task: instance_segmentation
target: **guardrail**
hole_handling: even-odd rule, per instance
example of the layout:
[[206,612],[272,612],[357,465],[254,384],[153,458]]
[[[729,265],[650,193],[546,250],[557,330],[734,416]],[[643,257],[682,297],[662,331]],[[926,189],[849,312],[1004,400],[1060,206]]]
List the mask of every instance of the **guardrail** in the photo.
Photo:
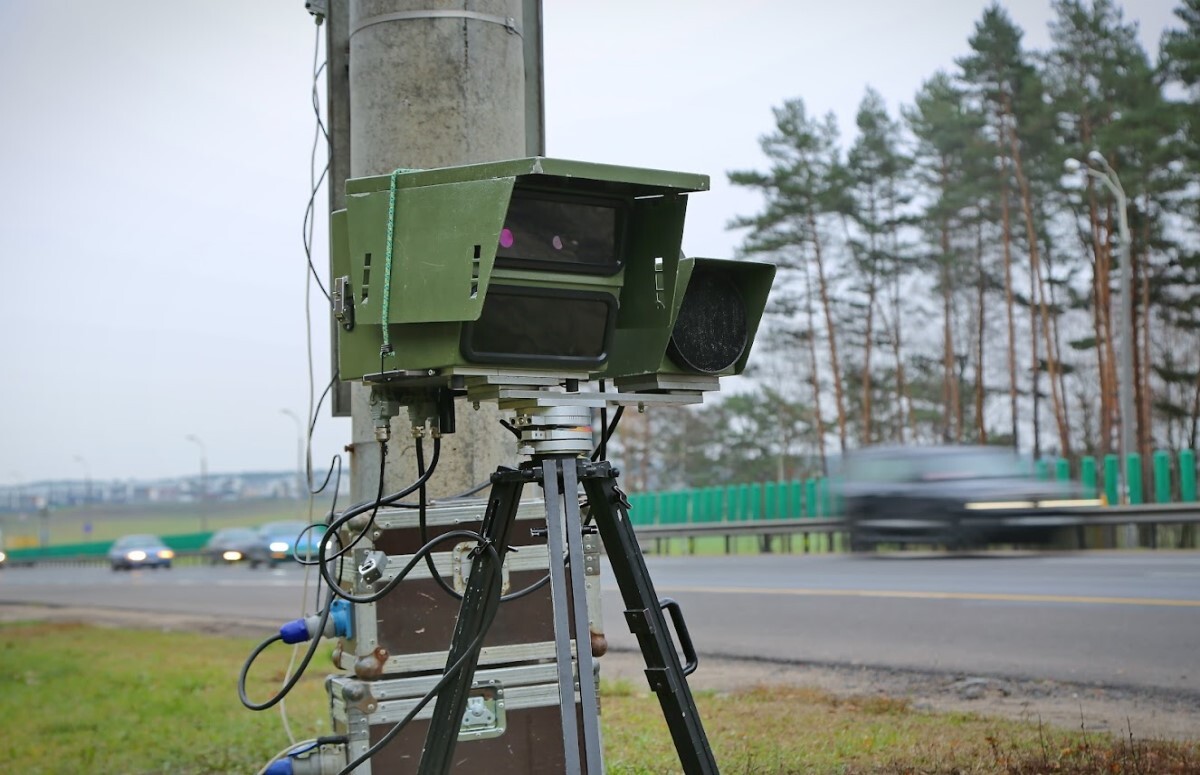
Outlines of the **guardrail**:
[[[803,517],[796,519],[760,519],[737,521],[729,520],[664,524],[634,524],[638,537],[645,542],[654,542],[654,548],[661,552],[665,543],[680,539],[691,543],[697,539],[717,537],[724,539],[726,553],[733,551],[735,539],[745,537],[781,537],[783,551],[793,551],[795,536],[801,537],[802,551],[810,551],[809,537],[822,536],[826,542],[823,550],[840,551],[845,548],[846,521],[839,517]],[[1083,507],[1062,510],[1078,520],[1063,527],[1079,529],[1131,526],[1156,528],[1169,525],[1195,525],[1200,523],[1200,502],[1135,506]],[[13,550],[9,555],[9,564],[14,566],[40,563],[69,564],[104,564],[110,541],[32,549]],[[177,552],[177,561],[199,562],[202,556],[200,549],[211,533],[197,533],[164,537],[164,542]],[[1076,533],[1077,548],[1086,548],[1087,534]],[[1196,548],[1197,536],[1192,536],[1192,548]],[[1150,536],[1157,537],[1157,528]]]
[[[42,563],[77,564],[86,563],[107,563],[107,551],[112,547],[112,541],[94,541],[78,543],[52,545],[43,547],[7,549],[7,564],[16,565]],[[200,557],[204,546],[214,532],[203,532],[163,536],[164,543],[176,553],[176,561]]]
[[[738,537],[784,537],[784,551],[792,551],[792,537],[801,535],[803,550],[809,550],[809,535],[828,537],[828,550],[841,551],[848,528],[847,521],[839,517],[816,517],[811,518],[762,520],[737,522],[729,521],[642,525],[634,523],[638,536],[646,542],[654,542],[655,550],[662,552],[663,543],[681,539],[690,542],[703,538],[720,537],[725,538],[727,553],[732,547],[730,542]],[[1063,526],[1067,531],[1075,527],[1077,548],[1087,548],[1089,541],[1084,529],[1129,526],[1156,528],[1169,525],[1194,525],[1200,523],[1200,503],[1175,503],[1137,506],[1085,507],[1065,509],[1069,522]],[[1151,532],[1152,548],[1157,548],[1157,529]],[[1191,538],[1192,548],[1196,548],[1196,539],[1195,535]]]

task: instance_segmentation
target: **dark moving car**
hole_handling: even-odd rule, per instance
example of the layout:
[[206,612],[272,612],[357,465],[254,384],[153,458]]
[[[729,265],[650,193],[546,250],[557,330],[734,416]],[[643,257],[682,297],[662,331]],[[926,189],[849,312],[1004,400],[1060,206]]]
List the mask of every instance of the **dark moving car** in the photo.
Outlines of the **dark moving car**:
[[258,529],[258,539],[247,554],[252,567],[265,563],[273,567],[280,562],[294,560],[297,554],[301,559],[317,559],[319,544],[325,528],[319,525],[309,529],[308,523],[301,521],[281,521],[266,523]]
[[244,527],[230,527],[216,531],[206,544],[203,551],[205,556],[211,564],[228,563],[230,564],[248,560],[255,547],[260,543],[260,537],[256,530]]
[[144,567],[170,569],[175,553],[158,536],[147,534],[126,535],[116,540],[110,549],[107,556],[113,570],[130,570]]
[[1083,523],[1080,515],[1071,511],[1076,507],[1101,505],[1098,500],[1080,498],[1076,483],[1037,480],[1029,466],[1009,448],[945,445],[924,447],[871,447],[846,454],[841,474],[841,490],[852,551],[868,551],[880,544],[942,545],[950,549],[966,549],[994,543],[1044,543],[1053,541],[1062,529]]

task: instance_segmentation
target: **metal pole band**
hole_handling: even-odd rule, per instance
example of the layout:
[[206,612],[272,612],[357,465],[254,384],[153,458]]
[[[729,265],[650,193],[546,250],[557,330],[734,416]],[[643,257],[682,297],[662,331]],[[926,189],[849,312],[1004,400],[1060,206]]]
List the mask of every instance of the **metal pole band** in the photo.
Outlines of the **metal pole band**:
[[425,10],[396,12],[370,17],[353,25],[349,35],[350,39],[362,29],[378,24],[399,21],[439,18],[456,18],[473,20],[496,24],[504,27],[509,33],[519,36],[523,34],[514,17],[507,17],[463,10],[431,10]]

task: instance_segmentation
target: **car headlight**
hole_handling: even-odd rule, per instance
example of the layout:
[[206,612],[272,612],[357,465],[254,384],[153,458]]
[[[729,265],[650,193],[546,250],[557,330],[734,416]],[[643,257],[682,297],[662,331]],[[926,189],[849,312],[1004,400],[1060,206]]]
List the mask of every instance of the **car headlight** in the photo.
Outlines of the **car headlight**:
[[158,558],[163,559],[171,559],[176,555],[173,551],[169,549],[158,550],[157,554]]
[[145,560],[147,555],[143,550],[133,550],[126,553],[126,558],[131,561],[138,562]]
[[286,542],[280,541],[270,542],[269,547],[270,551],[278,553],[279,552],[285,552],[289,550],[289,544]]
[[1035,507],[1035,502],[1031,501],[1017,501],[1001,501],[969,502],[964,505],[969,510],[995,510],[1018,509],[1030,509]]
[[1091,498],[1093,499],[1072,499],[1042,500],[1037,503],[1038,508],[1085,507],[1098,507],[1104,504],[1100,499]]
[[7,558],[6,552],[0,551],[0,562],[4,562]]
[[222,558],[227,561],[233,562],[241,560],[243,555],[240,551],[229,550],[222,553]]

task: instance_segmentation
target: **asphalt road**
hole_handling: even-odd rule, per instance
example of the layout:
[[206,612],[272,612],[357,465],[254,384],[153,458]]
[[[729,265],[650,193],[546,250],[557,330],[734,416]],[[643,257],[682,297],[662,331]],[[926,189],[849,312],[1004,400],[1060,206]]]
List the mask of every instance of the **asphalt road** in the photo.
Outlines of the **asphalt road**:
[[[993,555],[970,557],[877,557],[779,555],[689,558],[646,557],[658,594],[679,600],[702,660],[705,655],[746,657],[776,661],[897,668],[979,675],[1043,678],[1184,692],[1200,697],[1200,553]],[[34,603],[218,616],[263,623],[265,630],[316,606],[301,604],[304,572],[297,567],[253,571],[243,567],[177,567],[169,571],[112,572],[98,567],[11,568],[0,571],[0,603]],[[609,642],[615,648],[636,648],[624,625],[615,582],[605,579],[605,612]]]

